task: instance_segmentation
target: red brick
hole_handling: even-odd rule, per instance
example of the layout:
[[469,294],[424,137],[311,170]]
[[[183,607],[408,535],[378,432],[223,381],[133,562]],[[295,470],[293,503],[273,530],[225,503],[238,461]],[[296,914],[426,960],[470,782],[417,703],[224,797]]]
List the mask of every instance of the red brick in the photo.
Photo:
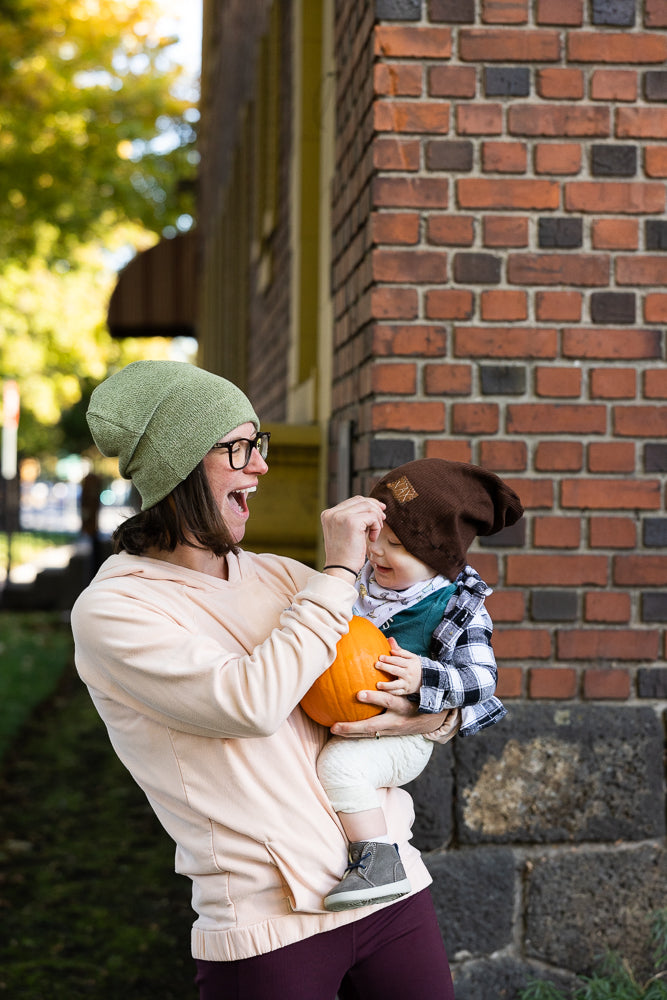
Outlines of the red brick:
[[667,5],[664,0],[646,0],[645,6],[644,23],[646,27],[667,27]]
[[660,485],[658,481],[629,481],[625,479],[593,480],[576,479],[574,480],[563,480],[561,484],[561,505],[565,508],[574,508],[586,510],[632,509],[639,510],[655,510],[660,508],[661,502]]
[[648,398],[663,399],[667,398],[667,371],[664,369],[654,369],[644,372],[643,376],[644,396]]
[[554,181],[523,179],[508,179],[462,178],[455,182],[456,186],[458,203],[461,208],[490,209],[541,210],[558,208],[560,203],[559,185]]
[[424,388],[427,395],[469,395],[472,387],[472,369],[470,365],[447,363],[441,364],[426,364],[424,371]]
[[[451,438],[446,439],[426,439],[425,446],[425,457],[431,457],[442,458],[449,461],[472,462],[472,452],[470,440],[458,441]],[[484,579],[489,583],[492,582],[485,575]]]
[[381,24],[374,27],[375,56],[422,59],[435,58],[449,58],[451,54],[451,29],[447,27],[437,27],[430,25],[419,27]]
[[503,699],[520,698],[523,692],[523,683],[524,671],[519,667],[512,667],[501,665],[498,670],[498,677],[496,693],[499,698]]
[[624,517],[595,516],[590,519],[589,526],[589,547],[594,548],[626,548],[631,549],[636,546],[636,524],[634,520]]
[[617,138],[650,139],[667,139],[667,109],[659,107],[620,107],[616,113],[616,128],[615,133]]
[[447,352],[447,333],[444,328],[432,325],[403,325],[391,326],[377,324],[373,333],[373,352],[379,356],[412,355],[418,357],[437,357],[444,356]]
[[485,468],[497,472],[505,472],[509,471],[518,472],[525,470],[527,466],[527,444],[522,441],[511,441],[493,439],[479,442],[479,464]]
[[552,654],[552,647],[550,632],[540,629],[515,629],[506,628],[494,630],[494,652],[497,660],[509,660],[514,662],[529,659],[550,659]]
[[582,71],[577,69],[551,67],[537,71],[537,91],[540,97],[547,99],[567,100],[572,99],[577,100],[584,97],[584,77]]
[[667,583],[667,556],[623,555],[625,556],[613,556],[613,585],[634,587],[651,586],[659,586],[664,587]]
[[448,97],[471,98],[476,95],[476,71],[474,67],[462,66],[430,66],[427,71],[428,87],[429,95],[435,97]]
[[498,566],[498,560],[496,556],[490,553],[478,551],[476,548],[477,543],[473,543],[473,548],[469,553],[469,562],[478,572],[481,578],[486,581],[490,587],[495,587],[499,581]]
[[632,442],[607,442],[589,443],[588,448],[588,471],[592,473],[619,473],[624,472],[633,473],[635,468],[635,447]]
[[610,110],[605,107],[585,105],[570,105],[548,106],[540,104],[519,104],[510,108],[508,115],[508,126],[510,134],[516,135],[554,137],[608,137],[611,133]]
[[559,433],[578,434],[605,433],[607,421],[606,407],[602,406],[583,404],[543,404],[520,403],[507,405],[507,431],[511,434],[555,434]]
[[490,29],[460,28],[459,33],[459,56],[463,61],[484,63],[489,62],[540,62],[557,61],[561,58],[559,32],[550,30]]
[[380,244],[416,244],[419,240],[420,223],[419,214],[408,212],[374,212],[371,217],[371,238],[373,243]]
[[529,696],[534,699],[570,699],[576,697],[578,679],[576,671],[570,668],[563,667],[559,668],[552,667],[548,668],[530,669],[529,674]]
[[454,289],[428,291],[425,296],[425,316],[429,319],[465,320],[471,318],[474,310],[474,297],[471,291]]
[[527,328],[507,327],[490,328],[482,327],[456,327],[454,334],[454,356],[493,358],[519,358],[523,359],[536,358],[548,359],[556,357],[558,348],[558,334],[556,330]]
[[645,255],[637,257],[618,257],[616,264],[616,277],[619,285],[641,286],[646,285],[662,285],[667,284],[667,256]]
[[374,281],[397,284],[402,283],[444,283],[447,279],[447,255],[441,251],[406,250],[400,249],[375,249],[372,253],[372,275]]
[[655,293],[651,294],[647,294],[644,303],[644,321],[649,322],[658,323],[667,322],[667,294]]
[[488,434],[497,433],[499,429],[499,407],[495,404],[469,403],[459,403],[452,406],[452,431],[456,434]]
[[443,403],[433,402],[380,402],[372,405],[372,430],[417,431],[439,431],[444,430],[445,410]]
[[635,101],[638,94],[638,73],[633,70],[595,70],[591,75],[591,96],[592,100],[609,101]]
[[616,628],[612,630],[580,629],[573,631],[560,631],[557,636],[557,645],[558,657],[562,659],[609,660],[645,660],[655,659],[658,654],[658,634],[653,631],[643,631],[635,628],[625,630]]
[[566,285],[599,287],[607,285],[609,280],[609,257],[601,255],[590,255],[570,253],[538,254],[517,254],[509,256],[508,265],[508,280],[513,284],[542,285]]
[[376,100],[374,107],[374,126],[377,131],[386,132],[396,132],[438,134],[446,134],[449,130],[449,104],[445,102],[409,101],[392,100]]
[[578,321],[581,317],[583,299],[581,293],[572,291],[564,292],[549,292],[536,292],[535,302],[537,319],[541,321]]
[[498,104],[481,104],[459,105],[456,110],[456,131],[458,135],[501,135],[503,128],[503,113],[502,106]]
[[374,65],[374,85],[375,93],[379,95],[404,96],[422,96],[422,66],[418,63],[402,64],[381,62]]
[[647,176],[654,177],[667,177],[667,148],[663,145],[659,146],[647,146],[644,151],[644,165]]
[[614,430],[617,435],[640,437],[667,437],[667,407],[655,406],[638,406],[616,407],[613,412]]
[[623,399],[633,399],[636,394],[636,373],[634,369],[606,368],[595,368],[590,371],[590,393],[592,398]]
[[640,64],[663,63],[667,58],[667,38],[656,34],[636,32],[615,32],[595,30],[569,33],[567,40],[567,61],[577,63],[599,63]]
[[665,189],[663,184],[647,182],[600,182],[572,181],[565,184],[565,209],[570,211],[600,214],[618,213],[639,214],[661,213],[665,206]]
[[373,391],[379,393],[414,394],[416,390],[417,377],[415,364],[399,363],[376,363],[372,368],[372,385]]
[[618,592],[592,592],[585,595],[584,604],[584,617],[586,621],[604,623],[629,623],[632,608],[630,594]]
[[535,452],[535,471],[553,472],[564,471],[577,471],[582,469],[583,463],[583,446],[581,442],[563,441],[540,441]]
[[506,570],[505,583],[509,586],[575,586],[596,585],[605,586],[607,582],[608,564],[606,556],[598,555],[551,555],[547,560],[543,553],[533,554],[510,555],[506,556]]
[[523,505],[526,510],[552,509],[554,504],[554,485],[552,481],[545,478],[537,479],[529,479],[523,478],[513,482],[505,476],[505,480],[520,496]]
[[371,288],[371,310],[373,318],[380,319],[413,319],[417,317],[418,311],[418,294],[416,288],[384,287]]
[[524,218],[497,216],[488,216],[483,219],[483,237],[484,245],[488,247],[524,247],[528,245],[529,239],[529,231],[528,220]]
[[448,180],[443,178],[422,177],[408,178],[379,176],[373,181],[373,203],[374,207],[407,208],[426,208],[445,209],[448,204]]
[[402,139],[385,136],[380,136],[375,139],[373,146],[373,164],[379,170],[417,171],[420,167],[420,141],[416,139]]
[[577,518],[554,517],[535,517],[533,524],[533,546],[541,548],[569,548],[574,549],[579,548],[581,541],[581,520]]
[[535,147],[535,171],[539,174],[564,175],[575,175],[580,171],[582,162],[582,149],[579,144],[571,143],[537,143]]
[[563,332],[562,348],[563,356],[581,359],[613,360],[656,359],[661,358],[661,345],[659,331],[634,329],[630,338],[627,330],[566,328]]
[[611,669],[605,670],[593,669],[585,671],[583,694],[585,698],[601,700],[606,699],[625,700],[630,697],[631,689],[630,676],[628,672],[620,669]]
[[639,247],[639,222],[635,219],[596,219],[591,222],[591,238],[593,248],[612,250],[616,249],[635,250]]
[[537,9],[537,23],[542,25],[580,26],[583,22],[583,0],[538,0]]
[[569,367],[538,367],[536,371],[536,394],[541,397],[545,396],[566,398],[571,397],[579,397],[581,392],[581,384],[582,374],[580,369]]
[[471,246],[474,240],[474,218],[468,215],[439,214],[430,214],[427,220],[427,241],[436,245]]
[[528,0],[482,0],[482,19],[483,23],[512,24],[525,24],[528,20]]
[[483,142],[482,147],[482,169],[486,172],[513,173],[525,173],[527,164],[527,148],[524,143],[510,142]]
[[520,321],[526,319],[528,314],[526,293],[522,291],[506,290],[486,290],[481,293],[481,318],[486,321]]
[[526,596],[524,592],[519,590],[496,590],[486,599],[486,606],[494,622],[522,622],[526,612]]

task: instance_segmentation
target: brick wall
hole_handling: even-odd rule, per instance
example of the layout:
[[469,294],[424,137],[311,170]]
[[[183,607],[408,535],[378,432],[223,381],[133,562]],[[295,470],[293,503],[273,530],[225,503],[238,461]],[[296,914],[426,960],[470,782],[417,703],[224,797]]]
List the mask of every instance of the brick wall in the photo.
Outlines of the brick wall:
[[497,592],[490,600],[504,698],[649,701],[666,695],[667,568],[664,474],[667,470],[667,375],[664,325],[667,318],[667,223],[664,218],[667,165],[667,5],[662,1],[560,0],[478,0],[380,1],[375,4],[337,4],[338,119],[337,172],[333,195],[335,340],[334,418],[355,420],[354,488],[363,492],[382,470],[414,457],[435,456],[478,463],[501,474],[522,496],[527,514],[520,526],[489,541],[471,560]]

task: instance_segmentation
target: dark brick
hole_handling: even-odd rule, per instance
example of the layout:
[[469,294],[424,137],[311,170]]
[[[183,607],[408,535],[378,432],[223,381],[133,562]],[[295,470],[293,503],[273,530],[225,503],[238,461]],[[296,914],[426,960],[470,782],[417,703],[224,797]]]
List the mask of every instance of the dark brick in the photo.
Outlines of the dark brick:
[[646,250],[667,250],[667,222],[655,219],[647,219],[645,225]]
[[415,446],[413,441],[402,439],[372,439],[370,446],[370,464],[373,469],[393,468],[411,461],[415,458]]
[[432,140],[426,144],[426,165],[428,170],[440,170],[471,171],[473,164],[473,144],[469,141]]
[[475,0],[430,0],[429,9],[429,18],[431,22],[446,21],[457,23],[474,23],[475,19]]
[[483,395],[510,394],[521,394],[525,392],[527,382],[526,367],[518,365],[482,365],[480,370],[481,386]]
[[540,248],[576,248],[583,246],[583,219],[577,218],[541,217],[538,221],[538,238]]
[[618,324],[631,324],[635,323],[636,301],[635,293],[615,292],[593,292],[591,296],[590,308],[591,312],[591,318],[594,323],[607,324],[611,323]]
[[638,694],[640,698],[661,699],[667,699],[667,667],[662,667],[658,668],[640,668],[638,672]]
[[485,86],[485,93],[487,97],[496,96],[528,96],[530,92],[530,69],[522,67],[499,67],[493,66],[486,68],[484,72]]
[[436,745],[427,769],[414,780],[405,786],[413,800],[415,815],[413,833],[415,846],[421,851],[432,851],[450,844],[453,836],[453,818],[451,803],[455,788],[453,747],[450,743],[446,745]]
[[531,616],[534,621],[575,621],[578,617],[578,596],[576,591],[560,590],[536,590],[531,592]]
[[593,145],[591,152],[591,171],[594,176],[634,176],[637,172],[637,147],[633,145]]
[[643,622],[663,622],[667,621],[667,593],[662,592],[646,592],[641,594],[641,617]]
[[454,258],[453,272],[455,281],[464,284],[499,284],[501,276],[501,264],[500,259],[490,254],[478,253],[457,253]]
[[525,540],[526,530],[525,521],[522,519],[514,525],[503,529],[492,536],[485,537],[479,536],[478,543],[482,548],[503,547],[520,547],[525,545]]
[[592,0],[592,23],[596,25],[635,26],[635,0]]
[[644,448],[644,472],[663,472],[667,471],[667,444],[657,443],[647,443]]
[[649,70],[644,73],[644,95],[646,100],[653,101],[663,101],[667,100],[667,71]]
[[667,545],[667,518],[653,517],[646,517],[643,522],[643,541],[645,546],[650,547],[663,547]]
[[379,20],[419,20],[421,17],[421,0],[376,0],[375,7],[376,18]]

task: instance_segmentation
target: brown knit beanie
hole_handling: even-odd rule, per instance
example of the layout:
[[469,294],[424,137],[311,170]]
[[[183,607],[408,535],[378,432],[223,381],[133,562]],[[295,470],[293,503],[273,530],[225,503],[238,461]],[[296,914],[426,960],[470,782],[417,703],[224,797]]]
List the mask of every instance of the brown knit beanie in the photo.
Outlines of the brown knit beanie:
[[491,535],[517,522],[523,514],[523,508],[518,495],[493,473],[470,464],[431,458],[414,461],[401,466],[384,476],[371,491],[371,496],[385,503],[386,522],[409,553],[452,581],[465,566],[467,549],[477,535]]

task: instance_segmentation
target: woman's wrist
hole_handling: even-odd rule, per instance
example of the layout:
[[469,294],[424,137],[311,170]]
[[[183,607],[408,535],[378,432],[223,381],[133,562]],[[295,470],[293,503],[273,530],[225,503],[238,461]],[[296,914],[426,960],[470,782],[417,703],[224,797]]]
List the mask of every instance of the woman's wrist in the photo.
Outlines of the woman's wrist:
[[350,566],[339,564],[329,563],[324,566],[322,572],[326,575],[345,580],[351,584],[354,584],[359,572]]

